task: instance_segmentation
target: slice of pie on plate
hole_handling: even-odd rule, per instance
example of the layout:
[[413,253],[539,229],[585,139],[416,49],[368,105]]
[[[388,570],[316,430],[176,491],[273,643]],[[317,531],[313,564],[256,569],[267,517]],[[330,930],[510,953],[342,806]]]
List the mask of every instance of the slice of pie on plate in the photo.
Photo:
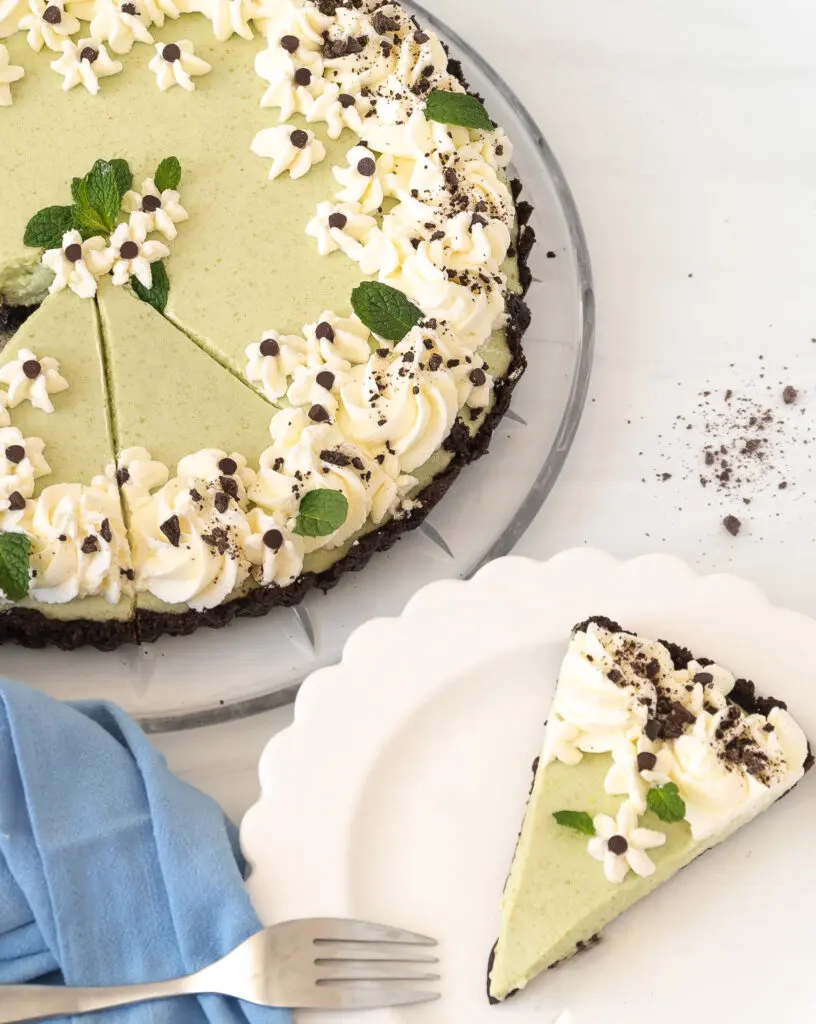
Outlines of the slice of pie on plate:
[[757,696],[753,684],[673,644],[635,636],[604,617],[596,617],[576,626],[560,674],[530,798],[503,898],[501,928],[487,971],[490,1002],[502,1001],[539,974],[591,944],[606,925],[686,865],[760,814],[798,783],[813,762],[806,737],[781,701]]

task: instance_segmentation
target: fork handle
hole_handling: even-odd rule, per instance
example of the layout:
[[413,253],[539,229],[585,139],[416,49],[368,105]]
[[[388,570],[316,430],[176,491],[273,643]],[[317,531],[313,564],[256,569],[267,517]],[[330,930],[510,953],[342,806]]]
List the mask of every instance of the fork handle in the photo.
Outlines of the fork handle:
[[55,986],[18,985],[0,986],[0,1024],[17,1024],[21,1022],[41,1020],[63,1015],[67,1016],[98,1012],[110,1008],[166,998],[201,993],[192,977],[155,983],[112,987],[75,988]]

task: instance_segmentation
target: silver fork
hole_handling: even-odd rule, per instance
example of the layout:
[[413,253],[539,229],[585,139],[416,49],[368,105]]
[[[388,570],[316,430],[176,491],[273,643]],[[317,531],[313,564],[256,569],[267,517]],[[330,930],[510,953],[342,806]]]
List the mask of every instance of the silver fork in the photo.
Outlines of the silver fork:
[[24,985],[0,987],[0,1024],[12,1024],[58,1016],[91,1013],[114,1007],[184,995],[222,994],[264,1006],[304,1009],[361,1010],[429,1002],[439,994],[416,987],[416,983],[437,981],[439,977],[422,966],[439,962],[427,950],[436,945],[435,940],[414,933],[367,922],[326,918],[286,922],[259,932],[216,963],[188,977],[153,983],[113,987],[81,988]]

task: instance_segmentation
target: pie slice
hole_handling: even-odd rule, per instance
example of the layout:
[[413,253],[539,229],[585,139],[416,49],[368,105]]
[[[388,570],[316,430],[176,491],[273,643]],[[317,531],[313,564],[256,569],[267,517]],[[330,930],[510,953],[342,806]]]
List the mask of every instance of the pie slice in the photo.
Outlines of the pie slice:
[[781,701],[756,696],[753,684],[671,643],[644,639],[599,616],[576,626],[561,671],[526,814],[503,897],[501,930],[488,967],[488,993],[492,1003],[506,999],[540,973],[592,944],[605,926],[687,864],[752,820],[797,784],[812,764],[807,738]]
[[130,582],[130,562],[118,492],[112,476],[115,454],[109,425],[107,396],[96,307],[67,290],[48,297],[3,350],[0,359],[0,531],[28,533],[35,538],[30,562],[34,574],[28,599],[0,613],[0,639],[15,639],[38,647],[50,639],[70,647],[82,642],[112,647],[132,637],[133,603]]

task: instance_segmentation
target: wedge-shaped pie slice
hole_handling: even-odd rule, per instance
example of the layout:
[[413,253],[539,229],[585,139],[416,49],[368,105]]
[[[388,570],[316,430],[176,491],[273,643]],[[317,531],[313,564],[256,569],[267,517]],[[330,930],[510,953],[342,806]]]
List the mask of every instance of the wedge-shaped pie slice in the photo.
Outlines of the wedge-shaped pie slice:
[[39,646],[48,640],[68,647],[87,642],[113,647],[132,636],[133,603],[129,554],[119,496],[113,474],[115,454],[109,426],[108,406],[96,306],[67,291],[48,297],[0,354],[0,531],[26,532],[35,538],[31,558],[33,574],[29,597],[12,608],[0,609],[0,639],[14,639]]
[[720,843],[790,790],[813,763],[805,735],[780,701],[757,697],[752,683],[736,679],[727,670],[670,643],[653,641],[629,633],[608,619],[596,618],[576,626],[561,671],[529,802],[503,899],[501,930],[489,966],[488,993],[492,1002],[503,1000],[540,973],[591,944],[606,925],[704,851]]

